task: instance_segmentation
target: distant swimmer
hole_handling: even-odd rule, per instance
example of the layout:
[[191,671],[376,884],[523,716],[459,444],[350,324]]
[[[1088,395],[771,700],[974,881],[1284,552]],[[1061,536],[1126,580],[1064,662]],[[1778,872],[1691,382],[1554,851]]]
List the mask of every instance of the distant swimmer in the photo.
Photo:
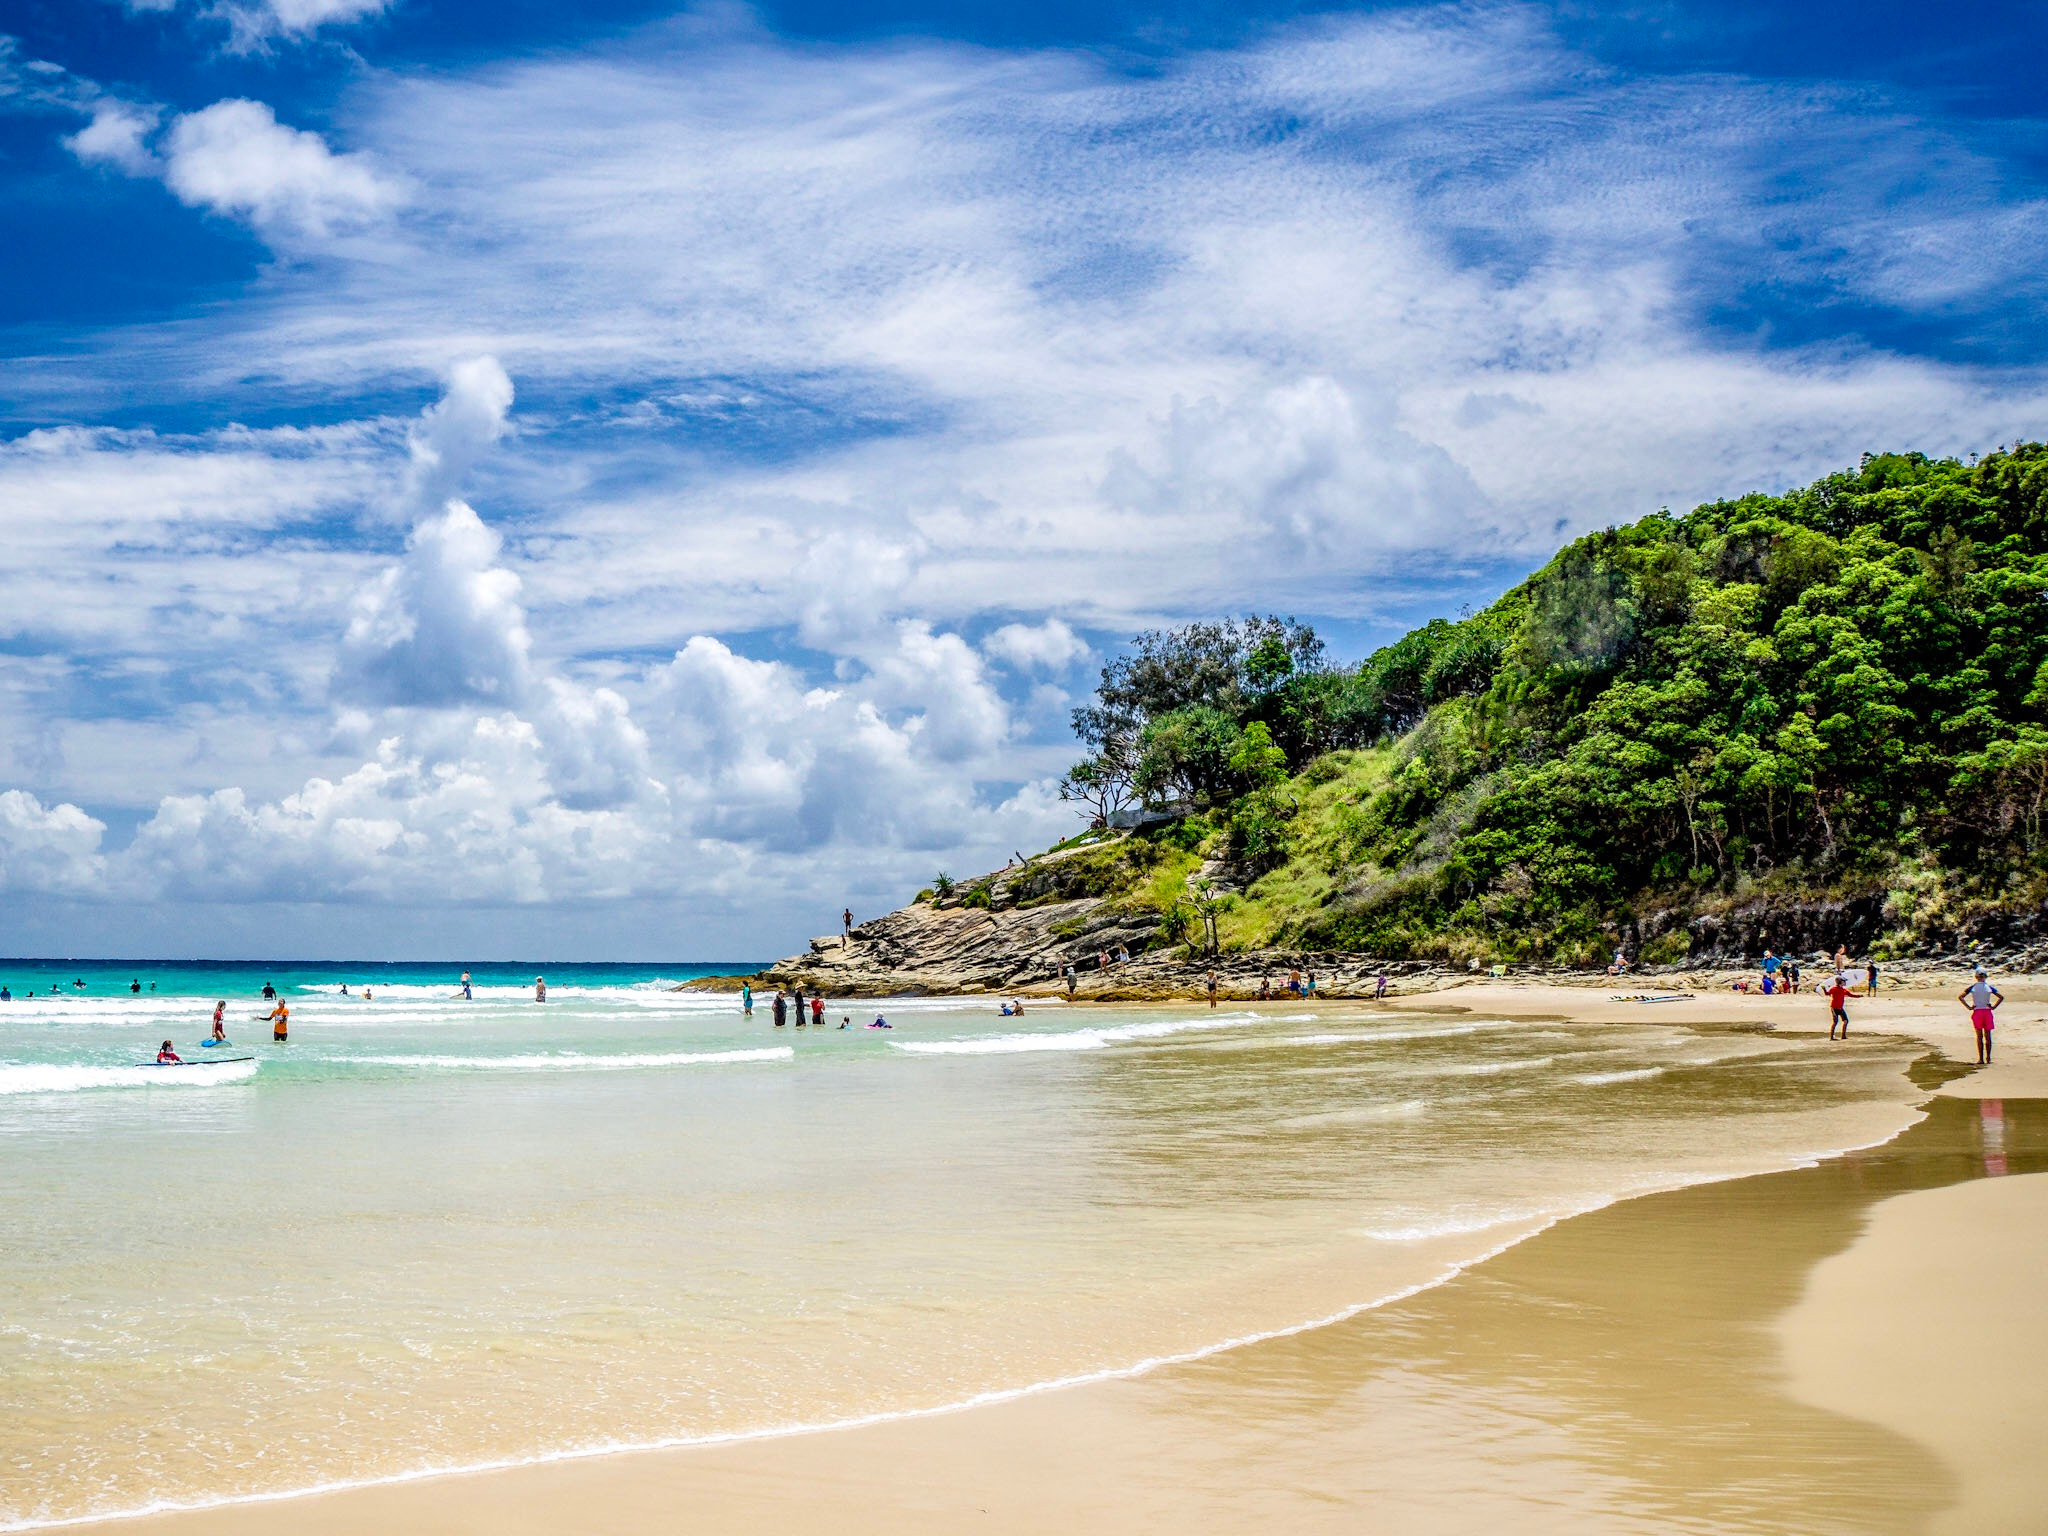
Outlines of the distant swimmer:
[[544,1003],[547,999],[547,990],[544,978],[537,977],[535,984],[535,998],[536,1002]]
[[742,1008],[744,1017],[751,1017],[753,1013],[753,995],[750,984],[743,982],[741,993]]
[[224,1020],[225,1000],[219,1000],[216,1005],[212,1018],[212,1040],[221,1043],[226,1043],[226,1037],[224,1031]]
[[885,1017],[878,1015],[874,1021],[867,1027],[873,1029],[891,1029],[894,1027],[889,1024]]
[[1958,994],[1958,1000],[1970,1008],[1972,1028],[1975,1033],[1979,1065],[1989,1065],[1992,1060],[1993,1032],[1995,1024],[1995,1011],[2004,1001],[2002,993],[1989,981],[1986,968],[1979,966],[1975,968],[1973,982]]
[[466,970],[461,977],[461,995],[464,1000],[473,1000],[471,981],[471,974]]
[[132,994],[139,994],[142,989],[139,980],[131,980],[131,985],[130,989]]
[[273,1023],[273,1043],[285,1043],[288,1037],[288,1005],[280,1000],[270,1014],[258,1018],[266,1018]]
[[839,1029],[844,1030],[850,1027],[850,1016],[843,1016]]
[[822,1027],[822,1023],[825,1006],[822,996],[814,995],[811,1000],[810,1007],[812,1024],[817,1027]]
[[72,984],[74,988],[82,990],[86,988],[86,983],[81,979],[75,979]]
[[775,1027],[785,1027],[787,1020],[788,1003],[783,991],[779,986],[773,1000],[772,1006],[773,1022]]
[[373,994],[370,988],[366,986],[362,994],[362,1000],[373,1000]]
[[1006,1001],[999,1007],[999,1016],[1004,1017],[1013,1017],[1013,1009],[1010,1003]]
[[277,995],[276,990],[272,984],[267,981],[262,989],[261,995],[264,1000],[274,1000]]
[[157,1064],[182,1064],[182,1060],[175,1051],[171,1040],[166,1039],[162,1043],[156,1057]]
[[344,983],[339,986],[339,994],[343,996],[349,996],[348,984]]
[[4,984],[0,984],[0,1002],[8,1002],[13,1000],[11,992]]

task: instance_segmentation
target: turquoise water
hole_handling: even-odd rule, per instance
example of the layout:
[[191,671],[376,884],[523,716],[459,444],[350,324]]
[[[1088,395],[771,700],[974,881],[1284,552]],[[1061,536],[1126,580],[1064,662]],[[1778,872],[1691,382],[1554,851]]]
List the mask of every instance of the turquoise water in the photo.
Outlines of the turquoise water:
[[[974,998],[833,1005],[851,1029],[779,1029],[730,995],[671,991],[694,967],[473,967],[474,999],[455,996],[460,966],[99,966],[0,967],[17,1000],[0,1006],[0,1467],[0,1528],[643,1445],[683,1443],[934,1409],[1293,1329],[1430,1283],[1550,1222],[1639,1191],[1780,1166],[1882,1139],[1912,1118],[1907,1046],[1871,1037],[1843,1047],[1642,1022],[1598,1027],[1326,1004],[1229,1009],[1036,1005],[1019,1021]],[[147,1064],[163,1037],[192,1059],[222,998],[238,1062],[163,1070]],[[257,994],[266,978],[292,1003],[291,1042],[273,1046]]]

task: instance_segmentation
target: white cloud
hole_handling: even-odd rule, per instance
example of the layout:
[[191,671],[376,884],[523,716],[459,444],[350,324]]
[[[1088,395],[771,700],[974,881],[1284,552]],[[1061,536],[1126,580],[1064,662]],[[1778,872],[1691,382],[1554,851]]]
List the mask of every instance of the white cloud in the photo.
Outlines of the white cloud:
[[513,383],[496,358],[485,356],[459,360],[448,371],[447,387],[442,399],[427,411],[409,436],[412,472],[411,497],[419,507],[438,510],[456,491],[480,455],[506,433],[514,397]]
[[421,520],[409,538],[406,556],[357,595],[338,658],[337,691],[344,697],[397,706],[442,706],[469,703],[517,703],[529,688],[531,641],[519,602],[520,578],[496,564],[501,542],[466,502],[453,501],[438,515]]
[[55,894],[91,891],[99,885],[105,867],[99,848],[105,825],[68,802],[46,807],[34,796],[18,790],[0,791],[0,889]]
[[[209,0],[200,7],[201,15],[228,23],[231,51],[248,52],[262,50],[275,38],[302,42],[323,27],[347,25],[377,16],[390,9],[395,0]],[[125,0],[130,12],[161,13],[178,10],[181,0]]]
[[145,141],[154,133],[161,115],[158,109],[113,99],[103,99],[94,103],[89,125],[64,139],[65,146],[83,163],[109,165],[131,176],[145,176],[155,173],[159,164]]
[[375,173],[364,155],[333,153],[319,134],[278,123],[270,106],[250,99],[228,99],[175,119],[164,140],[164,180],[175,195],[189,205],[248,220],[262,229],[320,235],[376,219],[399,201],[395,187]]
[[1059,618],[1050,618],[1037,625],[1014,623],[1003,625],[984,638],[982,648],[985,653],[1021,671],[1061,672],[1088,657],[1092,648]]
[[[2037,427],[2048,399],[2039,374],[1886,351],[1846,336],[1795,348],[1713,329],[1700,317],[1750,284],[1828,283],[1829,302],[1956,314],[2030,288],[2039,211],[2000,207],[2001,150],[1870,95],[1735,78],[1629,77],[1572,55],[1529,9],[1460,8],[1329,20],[1131,77],[1085,57],[934,46],[800,47],[700,19],[592,50],[402,75],[366,70],[338,108],[354,155],[235,101],[169,123],[72,89],[81,161],[164,178],[192,206],[246,220],[294,255],[225,312],[93,338],[89,368],[55,354],[18,363],[24,398],[189,402],[276,414],[278,397],[381,400],[441,368],[448,391],[426,416],[298,433],[43,433],[0,446],[10,539],[41,600],[2,611],[4,705],[30,725],[0,755],[40,801],[160,805],[134,849],[105,856],[104,889],[225,900],[719,899],[772,920],[837,885],[903,894],[942,861],[959,872],[1072,825],[1048,791],[1065,671],[1087,659],[1079,631],[1253,607],[1351,617],[1459,574],[1541,560],[1564,534],[1657,507],[1799,481],[1886,445],[1967,451]],[[367,11],[247,9],[279,38]],[[374,225],[375,241],[312,238]]]

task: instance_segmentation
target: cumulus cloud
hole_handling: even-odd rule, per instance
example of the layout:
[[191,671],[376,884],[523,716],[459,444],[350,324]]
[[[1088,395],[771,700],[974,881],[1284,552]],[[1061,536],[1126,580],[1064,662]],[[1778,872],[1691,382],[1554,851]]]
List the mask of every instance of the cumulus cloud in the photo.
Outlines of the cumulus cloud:
[[455,501],[414,527],[404,558],[357,595],[340,649],[336,689],[343,697],[396,706],[446,706],[467,703],[510,703],[523,699],[531,682],[531,640],[519,602],[520,578],[496,563],[502,542],[467,503]]
[[402,707],[523,703],[532,684],[531,640],[519,600],[520,578],[499,564],[502,542],[470,505],[452,496],[480,453],[504,433],[514,394],[510,379],[494,358],[465,359],[450,371],[447,390],[408,433],[410,468],[407,502],[422,509],[408,540],[405,557],[356,594],[336,666],[336,692],[347,700]]
[[396,188],[375,173],[364,155],[334,153],[319,134],[279,123],[269,105],[246,99],[227,99],[176,119],[165,136],[163,178],[180,201],[221,214],[246,219],[263,229],[319,235],[369,222],[397,203]]
[[113,887],[125,895],[232,901],[402,901],[502,903],[614,898],[630,893],[649,872],[641,847],[647,829],[616,810],[572,810],[550,792],[543,749],[531,724],[510,715],[477,718],[459,750],[434,757],[408,752],[397,737],[384,742],[376,758],[335,782],[319,777],[277,802],[253,803],[239,788],[165,799],[115,863]]
[[1032,785],[993,800],[976,787],[1012,776],[999,756],[1008,718],[982,682],[962,642],[912,625],[865,683],[816,688],[785,663],[744,658],[713,637],[694,636],[655,679],[647,718],[674,767],[678,816],[694,837],[793,853],[854,845],[870,859],[977,843],[990,849],[1006,835],[1036,841],[1072,817]]
[[63,139],[66,146],[83,163],[108,165],[128,175],[140,177],[156,173],[158,162],[146,141],[155,131],[161,116],[159,109],[113,99],[103,99],[93,104],[91,120],[87,127]]
[[[1320,20],[1132,77],[1087,56],[917,45],[793,48],[742,25],[653,28],[620,44],[402,76],[366,70],[344,104],[352,154],[240,101],[168,121],[71,89],[81,162],[164,179],[191,206],[245,220],[296,255],[230,310],[18,364],[23,398],[76,404],[142,398],[275,416],[276,394],[382,401],[428,366],[449,369],[443,401],[411,423],[365,418],[330,435],[43,433],[0,446],[11,537],[51,601],[0,610],[9,704],[52,740],[39,758],[0,743],[40,801],[159,806],[132,849],[105,854],[105,887],[226,899],[436,899],[527,901],[900,883],[1046,839],[1072,823],[1050,795],[1065,672],[1087,659],[1081,633],[1248,607],[1355,619],[1457,577],[1506,581],[1570,533],[1658,506],[1798,481],[1886,445],[1965,451],[2035,428],[2048,402],[2036,365],[1972,366],[1967,344],[1883,347],[1826,320],[1897,313],[1965,343],[2038,293],[2039,213],[1997,132],[1821,85],[1591,68],[1526,8],[1457,7]],[[1763,295],[1824,289],[1797,344],[1724,318]],[[278,38],[369,10],[249,5]],[[376,222],[377,243],[314,239]],[[386,517],[413,529],[395,556]]]
[[1012,623],[1001,626],[984,638],[982,648],[988,655],[1019,670],[1058,673],[1087,658],[1092,648],[1061,619],[1050,618],[1036,625]]
[[437,509],[453,496],[481,453],[505,434],[514,397],[513,384],[496,357],[484,356],[460,360],[449,370],[447,388],[441,400],[427,410],[408,438],[412,470],[411,496],[422,508]]
[[105,862],[99,850],[106,825],[68,802],[46,807],[37,797],[19,790],[0,791],[0,890],[63,894],[96,890],[103,878]]

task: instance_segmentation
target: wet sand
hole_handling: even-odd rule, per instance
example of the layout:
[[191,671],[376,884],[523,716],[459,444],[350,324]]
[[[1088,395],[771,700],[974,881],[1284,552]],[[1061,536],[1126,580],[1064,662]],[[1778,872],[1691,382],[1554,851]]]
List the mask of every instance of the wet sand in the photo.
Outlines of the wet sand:
[[[1817,1531],[2008,1530],[2048,1492],[2048,1474],[2023,1452],[2048,1402],[2048,1331],[2028,1303],[2048,1232],[2048,1178],[1979,1179],[2048,1170],[2047,1059],[2035,1042],[2043,1003],[2018,997],[2002,1015],[1999,1068],[1950,1083],[1925,1120],[1888,1145],[1809,1168],[1643,1197],[1565,1222],[1437,1288],[1345,1322],[1150,1373],[971,1410],[781,1440],[535,1466],[123,1522],[121,1529],[185,1536],[294,1532],[709,1533],[825,1528],[846,1532],[1067,1531]],[[1603,990],[1488,985],[1405,1003],[1493,1014],[1633,1018],[1653,1009],[1678,1022],[1772,1028],[1827,1048],[1825,1006],[1810,998],[1713,997],[1662,1005],[1609,1004]],[[1851,1010],[1858,1028],[1920,1036],[1967,1063],[1975,1052],[1951,989],[1899,993]]]

